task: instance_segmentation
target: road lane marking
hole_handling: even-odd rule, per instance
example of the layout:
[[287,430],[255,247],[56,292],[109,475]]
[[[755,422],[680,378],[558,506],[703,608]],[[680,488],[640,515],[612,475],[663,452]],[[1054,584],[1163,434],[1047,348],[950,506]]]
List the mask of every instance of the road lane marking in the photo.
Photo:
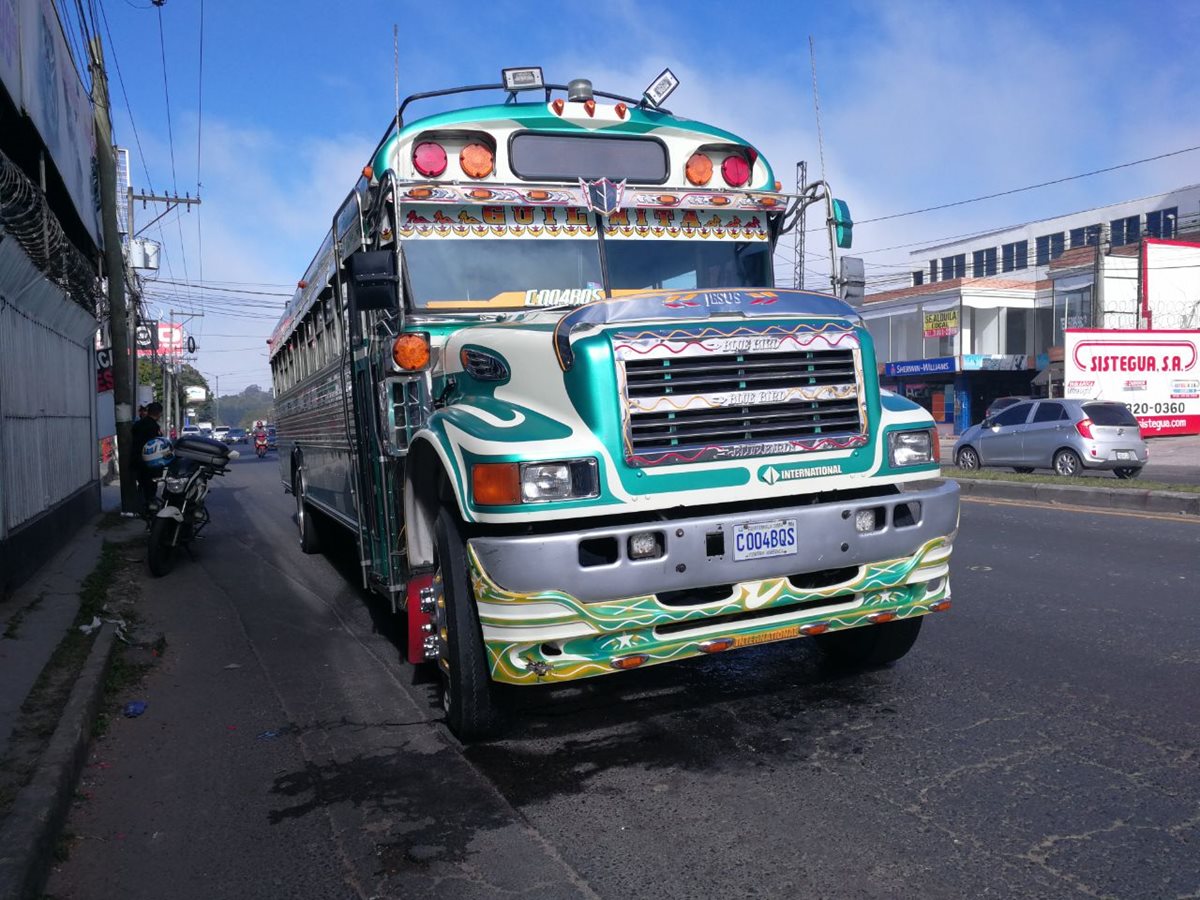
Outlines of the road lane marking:
[[1033,507],[1042,509],[1140,518],[1181,523],[1200,524],[1200,517],[1181,514],[1157,513],[1109,509],[1105,508],[1032,501],[1019,501],[1006,499],[969,496],[961,496],[960,501],[990,505],[999,505],[1021,507]]

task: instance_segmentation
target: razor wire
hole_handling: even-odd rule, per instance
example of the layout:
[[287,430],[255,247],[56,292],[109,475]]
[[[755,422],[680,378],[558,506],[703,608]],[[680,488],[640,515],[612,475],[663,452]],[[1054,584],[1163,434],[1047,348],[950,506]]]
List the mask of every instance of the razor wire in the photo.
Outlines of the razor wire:
[[106,304],[95,266],[68,238],[58,219],[50,209],[43,194],[16,164],[0,151],[0,230],[15,239],[35,266],[51,281],[60,287],[77,304],[97,318],[103,318],[106,312]]

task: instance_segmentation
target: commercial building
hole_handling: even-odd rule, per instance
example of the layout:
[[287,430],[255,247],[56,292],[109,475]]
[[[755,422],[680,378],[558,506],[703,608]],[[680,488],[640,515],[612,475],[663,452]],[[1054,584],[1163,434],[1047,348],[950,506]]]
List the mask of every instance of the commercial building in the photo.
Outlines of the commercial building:
[[1003,229],[913,251],[904,288],[866,295],[861,311],[875,342],[884,385],[928,408],[938,422],[957,433],[982,419],[987,404],[996,397],[1013,394],[1062,395],[1064,329],[1200,328],[1200,268],[1186,256],[1200,246],[1200,184],[1157,195]]

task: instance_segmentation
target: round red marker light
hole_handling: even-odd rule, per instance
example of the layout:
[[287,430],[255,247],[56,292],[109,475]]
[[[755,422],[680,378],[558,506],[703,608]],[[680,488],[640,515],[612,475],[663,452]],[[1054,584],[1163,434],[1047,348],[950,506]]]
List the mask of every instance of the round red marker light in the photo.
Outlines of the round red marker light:
[[433,142],[423,142],[415,147],[413,153],[413,163],[418,172],[425,177],[437,177],[443,174],[447,167],[447,156],[443,146]]
[[740,187],[746,185],[750,178],[750,166],[746,159],[739,155],[731,155],[724,160],[721,167],[723,178],[730,187]]

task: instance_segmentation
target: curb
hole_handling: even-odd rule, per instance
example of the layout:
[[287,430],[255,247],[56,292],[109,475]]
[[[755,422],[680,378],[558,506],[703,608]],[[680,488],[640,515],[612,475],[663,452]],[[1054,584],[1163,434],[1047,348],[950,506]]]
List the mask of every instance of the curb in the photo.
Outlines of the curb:
[[115,627],[106,623],[100,630],[68,699],[59,722],[30,781],[17,795],[0,832],[0,897],[22,900],[39,896],[52,862],[56,842],[68,814],[73,792],[88,751],[92,726],[99,708],[115,639]]
[[959,483],[961,495],[1012,500],[1028,500],[1043,503],[1192,516],[1200,516],[1200,494],[1180,492],[1059,485],[1005,481],[975,480],[954,475],[950,476]]

